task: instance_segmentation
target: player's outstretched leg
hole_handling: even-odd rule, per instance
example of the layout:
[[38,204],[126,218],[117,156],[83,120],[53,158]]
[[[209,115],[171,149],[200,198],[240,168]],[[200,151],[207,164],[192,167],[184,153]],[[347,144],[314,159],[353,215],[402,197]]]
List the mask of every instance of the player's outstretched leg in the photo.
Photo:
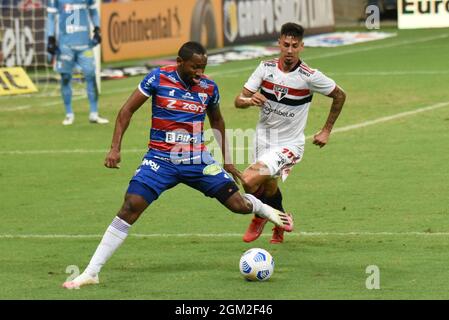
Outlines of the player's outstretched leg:
[[263,231],[263,229],[265,225],[268,221],[268,219],[260,217],[256,215],[255,214],[249,225],[243,237],[243,241],[246,242],[250,242],[254,241],[259,238]]
[[244,196],[252,205],[253,214],[254,213],[263,218],[265,218],[272,222],[277,226],[288,232],[292,231],[294,226],[293,217],[291,213],[285,213],[270,206],[261,202],[259,199],[250,194],[245,194]]
[[[280,211],[285,212],[285,211],[282,204],[282,195],[280,190],[277,186],[277,182],[275,187],[274,190],[276,190],[273,194],[266,196],[266,200],[265,203]],[[274,244],[278,244],[283,242],[284,238],[284,229],[276,226],[271,230],[273,231],[272,236],[270,243]]]
[[253,213],[272,222],[277,226],[282,228],[286,231],[289,232],[293,230],[293,218],[291,214],[282,212],[271,207],[263,203],[258,199],[250,194],[246,194],[242,195],[236,191],[224,204],[227,208],[236,213],[247,214]]
[[[259,238],[263,231],[263,229],[265,225],[268,221],[268,219],[259,216],[255,214],[248,227],[243,237],[243,241],[246,242],[250,242],[254,241]],[[265,202],[263,196],[264,188],[262,184],[261,186],[257,191],[253,193],[254,196],[263,202]]]
[[128,234],[128,230],[132,224],[136,221],[143,211],[148,207],[148,203],[141,196],[130,194],[126,194],[124,203],[118,214],[113,220],[111,224],[107,229],[102,239],[84,272],[73,280],[71,281],[64,282],[62,286],[67,289],[78,289],[83,286],[100,283],[98,275],[101,269],[106,262],[125,240]]

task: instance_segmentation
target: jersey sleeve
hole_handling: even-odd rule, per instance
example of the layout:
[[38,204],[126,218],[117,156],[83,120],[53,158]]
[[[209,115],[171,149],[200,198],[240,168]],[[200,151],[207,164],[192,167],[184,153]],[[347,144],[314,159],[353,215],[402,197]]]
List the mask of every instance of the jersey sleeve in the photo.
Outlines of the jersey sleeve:
[[324,95],[328,95],[335,89],[336,85],[335,81],[328,77],[318,70],[315,70],[314,74],[311,76],[309,84],[310,90]]
[[47,12],[53,14],[57,14],[58,12],[58,1],[56,0],[49,0],[47,4]]
[[58,5],[57,0],[49,0],[47,4],[47,11],[46,32],[46,37],[51,36],[55,36],[55,26],[56,16],[58,13]]
[[160,69],[156,68],[146,75],[145,77],[140,83],[138,87],[141,93],[148,97],[152,96],[153,94],[156,90],[159,85],[160,77]]
[[96,2],[95,0],[88,0],[87,2],[90,16],[92,23],[95,27],[100,27],[100,18],[99,13],[97,9]]
[[258,91],[261,86],[263,79],[264,73],[264,62],[261,62],[259,65],[249,78],[243,87],[250,91],[254,93]]
[[214,82],[214,86],[213,93],[209,102],[207,106],[208,109],[213,109],[219,106],[220,98],[219,90],[217,85]]

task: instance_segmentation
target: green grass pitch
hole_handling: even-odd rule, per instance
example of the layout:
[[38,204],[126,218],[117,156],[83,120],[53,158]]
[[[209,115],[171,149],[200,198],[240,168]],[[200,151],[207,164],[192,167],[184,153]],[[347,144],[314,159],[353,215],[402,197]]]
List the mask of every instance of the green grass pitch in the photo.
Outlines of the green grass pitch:
[[[296,217],[296,229],[281,246],[269,244],[271,229],[268,224],[262,237],[250,244],[242,242],[241,237],[251,217],[230,213],[216,201],[182,185],[163,194],[130,230],[130,236],[101,271],[101,285],[69,291],[60,287],[67,277],[66,266],[77,265],[81,270],[86,266],[102,235],[118,210],[128,183],[146,149],[151,114],[149,103],[137,112],[124,138],[121,170],[104,169],[103,160],[111,140],[114,119],[121,105],[140,81],[140,77],[104,82],[100,105],[100,112],[113,121],[109,126],[89,125],[87,99],[75,99],[76,123],[69,127],[62,127],[63,108],[59,97],[15,97],[0,99],[0,299],[449,299],[449,259],[449,29],[399,31],[386,29],[399,33],[394,38],[346,47],[306,49],[303,55],[305,61],[333,77],[347,91],[348,99],[335,128],[347,128],[333,134],[328,145],[320,150],[307,141],[304,158],[281,187],[285,206]],[[259,61],[251,60],[210,67],[206,70],[217,82],[221,91],[221,108],[228,128],[254,128],[258,117],[258,109],[237,110],[233,106],[233,99]],[[276,264],[273,277],[266,283],[250,283],[243,280],[238,271],[239,256],[250,247],[263,247],[272,254]],[[316,95],[310,111],[306,135],[311,136],[323,125],[330,106],[330,99]],[[380,289],[368,290],[366,267],[376,265],[380,271]],[[238,165],[243,170],[248,163]]]

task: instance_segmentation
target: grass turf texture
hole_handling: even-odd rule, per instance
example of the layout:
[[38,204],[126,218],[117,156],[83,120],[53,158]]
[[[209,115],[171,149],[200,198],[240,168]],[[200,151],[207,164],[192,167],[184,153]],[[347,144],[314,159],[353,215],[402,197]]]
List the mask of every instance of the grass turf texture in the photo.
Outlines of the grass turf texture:
[[[129,180],[145,152],[151,113],[149,102],[137,112],[124,138],[121,170],[103,168],[103,160],[112,135],[113,124],[102,126],[88,124],[87,98],[74,100],[76,123],[69,127],[62,127],[63,108],[59,97],[29,98],[18,97],[0,99],[0,284],[0,299],[425,299],[448,299],[447,287],[449,279],[448,259],[449,169],[449,106],[346,132],[334,134],[326,148],[318,149],[308,139],[304,158],[281,187],[284,197],[284,207],[295,214],[297,228],[282,245],[270,245],[270,225],[261,238],[248,245],[240,240],[251,217],[232,214],[217,202],[183,185],[168,191],[152,204],[131,230],[131,235],[102,270],[101,285],[72,291],[61,290],[60,285],[69,276],[65,272],[67,265],[86,266],[102,235],[119,208]],[[349,95],[337,128],[449,101],[447,85],[449,81],[449,29],[398,31],[398,37],[369,43],[332,49],[314,48],[306,49],[303,55],[305,61],[333,77]],[[254,128],[258,117],[258,109],[236,110],[233,106],[233,99],[259,61],[253,60],[207,68],[207,72],[217,81],[221,92],[221,108],[228,128]],[[267,283],[248,283],[240,277],[238,269],[240,254],[252,247],[263,247],[273,255],[276,265],[273,277]],[[103,94],[100,101],[100,113],[113,121],[122,104],[142,78],[134,77],[123,80],[103,82]],[[315,94],[305,134],[312,135],[324,124],[331,100]],[[380,269],[380,290],[367,290],[365,267],[376,264]],[[34,235],[94,235],[78,238],[21,238],[17,236]],[[6,109],[31,104],[29,109],[10,111]]]

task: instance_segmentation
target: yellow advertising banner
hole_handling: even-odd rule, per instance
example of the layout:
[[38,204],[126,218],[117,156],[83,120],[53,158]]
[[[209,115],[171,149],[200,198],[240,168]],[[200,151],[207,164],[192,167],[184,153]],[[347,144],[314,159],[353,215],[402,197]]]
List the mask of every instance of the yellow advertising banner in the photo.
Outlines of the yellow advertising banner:
[[180,46],[187,41],[199,41],[209,49],[223,46],[222,9],[222,0],[145,0],[125,3],[104,3],[101,8],[102,44],[102,57],[105,62],[176,54]]
[[19,67],[12,67],[8,68],[0,68],[0,96],[21,94],[37,92],[38,91],[36,87],[28,76],[23,68]]

